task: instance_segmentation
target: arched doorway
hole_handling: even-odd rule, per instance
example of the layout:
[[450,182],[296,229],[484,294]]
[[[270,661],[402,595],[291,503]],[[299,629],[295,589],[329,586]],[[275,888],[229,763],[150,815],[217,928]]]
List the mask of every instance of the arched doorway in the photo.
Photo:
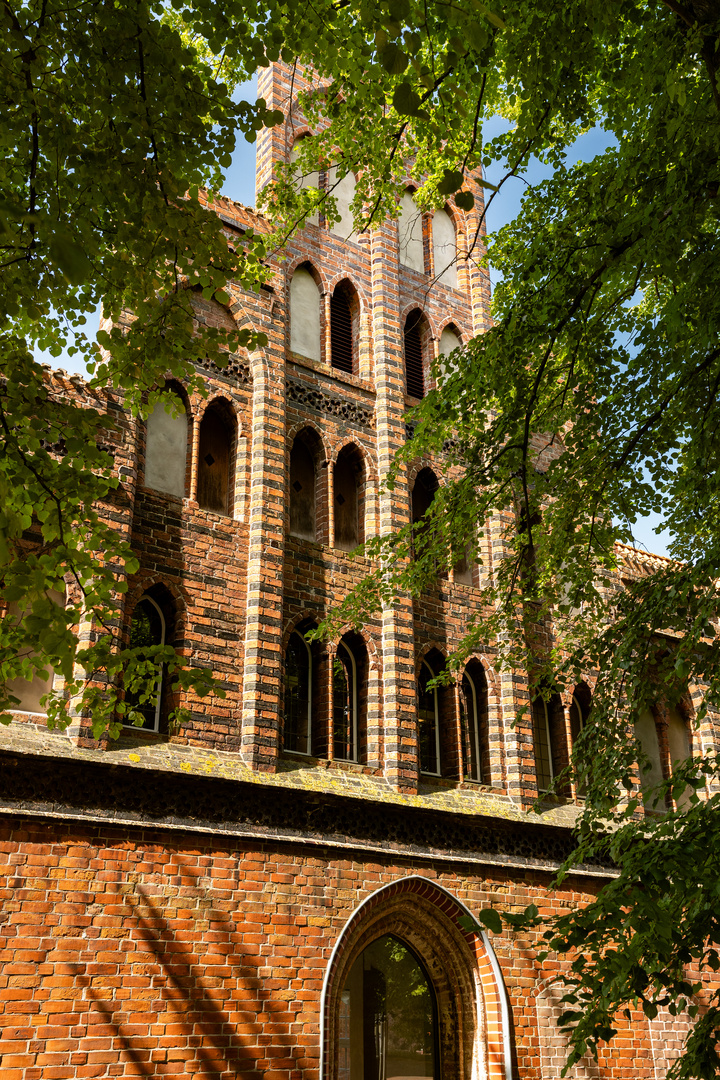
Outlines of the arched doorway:
[[[470,911],[442,886],[421,876],[413,875],[388,884],[366,898],[349,918],[334,947],[324,981],[321,1012],[322,1051],[320,1080],[389,1080],[426,1077],[460,1080],[512,1080],[508,1005],[498,963],[486,934],[477,936],[460,928],[458,919]],[[418,989],[417,1002],[408,1004],[403,986]]]

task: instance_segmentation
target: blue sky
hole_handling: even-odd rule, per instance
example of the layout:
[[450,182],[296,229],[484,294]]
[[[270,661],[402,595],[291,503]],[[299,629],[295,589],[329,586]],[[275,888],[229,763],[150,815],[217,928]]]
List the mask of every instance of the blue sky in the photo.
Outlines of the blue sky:
[[[536,185],[551,175],[551,169],[535,161],[531,162],[524,181],[514,177],[505,183],[499,196],[494,199],[487,216],[487,227],[489,232],[497,230],[516,216],[528,184]],[[248,206],[255,206],[255,144],[249,144],[241,137],[228,170],[222,191],[224,195]],[[668,535],[662,530],[659,515],[648,515],[635,525],[634,533],[637,546],[659,554],[667,554]],[[613,140],[604,131],[597,129],[579,138],[568,153],[568,165],[580,160],[588,160],[605,149]],[[84,366],[66,355],[54,359],[48,355],[41,355],[40,360],[71,372],[85,373]],[[256,81],[252,80],[239,88],[236,97],[254,101],[256,94]],[[505,122],[498,118],[486,126],[486,137],[492,137],[502,130]],[[504,176],[500,164],[488,168],[486,176],[492,182],[496,183]],[[99,312],[88,320],[87,332],[92,335],[97,329]],[[491,279],[496,280],[491,267]]]

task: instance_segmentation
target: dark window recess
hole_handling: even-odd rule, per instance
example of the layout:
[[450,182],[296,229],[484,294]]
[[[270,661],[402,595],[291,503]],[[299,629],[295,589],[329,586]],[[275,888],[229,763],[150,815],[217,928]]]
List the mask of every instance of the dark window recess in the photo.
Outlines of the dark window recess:
[[284,689],[284,748],[289,751],[307,754],[310,748],[310,710],[312,687],[312,661],[310,651],[302,636],[296,631],[291,635],[285,656]]
[[315,515],[315,467],[311,453],[301,440],[296,439],[291,450],[290,463],[290,533],[297,537],[312,541],[316,540]]
[[357,467],[351,452],[342,451],[336,463],[334,471],[335,507],[335,547],[347,551],[352,551],[360,543],[359,518],[358,480]]
[[424,383],[422,349],[420,333],[420,312],[414,310],[408,317],[405,324],[404,336],[405,354],[406,383],[407,395],[419,398],[424,397]]
[[[149,596],[144,596],[138,602],[133,613],[130,627],[129,648],[134,649],[150,649],[165,644],[165,623],[159,607]],[[144,729],[158,730],[161,710],[162,671],[155,680],[155,694],[141,702],[141,697],[147,696],[139,689],[125,691],[125,704],[143,716],[143,722],[140,726]],[[142,651],[139,658],[144,658]]]
[[347,373],[353,374],[353,366],[352,316],[348,299],[341,290],[337,289],[333,292],[331,299],[331,353],[332,367]]
[[230,420],[223,415],[221,409],[210,406],[205,413],[200,426],[199,441],[197,499],[201,508],[225,515],[231,514],[231,454],[234,444],[234,431]]

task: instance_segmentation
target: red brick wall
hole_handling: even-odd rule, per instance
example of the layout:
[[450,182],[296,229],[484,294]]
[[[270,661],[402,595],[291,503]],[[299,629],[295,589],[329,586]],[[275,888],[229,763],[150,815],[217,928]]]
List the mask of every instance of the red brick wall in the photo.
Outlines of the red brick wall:
[[[473,911],[493,903],[520,907],[535,901],[543,914],[583,902],[593,882],[577,878],[548,896],[545,873],[388,857],[298,845],[220,840],[216,837],[159,831],[87,827],[32,820],[17,824],[3,822],[0,845],[0,937],[3,1080],[61,1080],[84,1077],[198,1076],[229,1079],[239,1074],[270,1080],[313,1080],[319,1075],[321,991],[332,949],[359,904],[378,889],[416,874],[441,886]],[[559,1075],[557,1038],[545,1024],[555,1007],[546,980],[557,970],[553,961],[538,965],[534,941],[505,933],[492,938],[510,1000],[518,1080],[538,1080]],[[647,1026],[637,1015],[595,1071],[592,1065],[580,1076],[654,1078],[653,1051]],[[497,1022],[491,1019],[484,1040],[499,1054]],[[454,904],[446,898],[437,920],[455,919]],[[411,919],[415,903],[411,889],[402,902]]]

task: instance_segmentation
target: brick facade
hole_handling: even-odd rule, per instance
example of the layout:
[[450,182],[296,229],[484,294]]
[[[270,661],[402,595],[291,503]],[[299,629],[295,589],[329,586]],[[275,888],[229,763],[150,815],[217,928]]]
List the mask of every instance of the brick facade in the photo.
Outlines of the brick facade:
[[[141,569],[129,583],[122,614],[126,636],[139,600],[149,596],[164,620],[166,639],[193,663],[214,668],[227,696],[186,702],[192,718],[181,728],[126,732],[116,744],[94,746],[81,715],[66,734],[49,734],[35,717],[23,715],[0,733],[0,934],[3,1080],[170,1076],[288,1080],[338,1080],[339,999],[352,965],[368,943],[387,933],[408,944],[424,965],[436,999],[439,1067],[444,1079],[545,1080],[560,1075],[563,1047],[552,1022],[558,1011],[554,961],[537,962],[537,941],[509,933],[480,939],[459,929],[459,915],[491,905],[559,911],[590,897],[610,871],[589,866],[549,894],[550,874],[568,851],[575,811],[571,797],[528,817],[537,789],[533,717],[512,723],[529,696],[525,673],[497,673],[491,655],[477,655],[469,669],[477,696],[478,735],[472,733],[461,682],[437,693],[437,767],[423,771],[417,681],[423,663],[437,664],[460,642],[467,619],[478,611],[477,567],[471,585],[449,577],[416,601],[402,596],[356,637],[343,636],[356,670],[354,750],[338,752],[336,671],[341,638],[311,648],[308,753],[289,750],[286,659],[291,642],[359,583],[369,564],[335,544],[341,454],[357,476],[358,537],[389,533],[410,518],[412,485],[433,462],[418,462],[392,491],[382,483],[406,434],[404,320],[420,310],[425,384],[443,330],[451,325],[463,341],[488,327],[489,282],[477,247],[464,259],[478,229],[478,216],[450,209],[458,237],[458,289],[436,282],[430,219],[423,221],[426,274],[400,264],[396,221],[348,241],[319,220],[294,235],[257,296],[232,285],[229,308],[194,297],[198,323],[255,327],[268,335],[267,348],[206,371],[208,396],[187,398],[187,462],[184,495],[145,485],[146,427],[123,412],[121,395],[97,401],[82,381],[49,373],[55,391],[112,411],[117,424],[112,446],[121,486],[108,512],[138,553]],[[635,1016],[601,1060],[576,1069],[576,1077],[655,1078],[665,1074],[682,1039],[681,1022]],[[257,184],[264,185],[307,125],[289,106],[289,72],[279,63],[260,72],[259,93],[288,116],[286,125],[260,133]],[[297,268],[308,268],[318,289],[319,359],[290,349],[290,283]],[[201,433],[209,408],[225,418],[230,458],[226,512],[203,508],[211,455]],[[354,354],[352,374],[333,367],[329,327],[332,291],[341,284],[350,298]],[[291,534],[291,455],[298,444],[298,477],[314,477],[313,539]],[[554,703],[549,722],[550,753],[556,770],[568,759],[571,696]],[[215,204],[231,244],[240,244],[245,227],[267,228],[258,215],[225,199]],[[485,573],[503,553],[504,517],[487,523]],[[710,726],[698,736],[706,747],[715,741]]]

